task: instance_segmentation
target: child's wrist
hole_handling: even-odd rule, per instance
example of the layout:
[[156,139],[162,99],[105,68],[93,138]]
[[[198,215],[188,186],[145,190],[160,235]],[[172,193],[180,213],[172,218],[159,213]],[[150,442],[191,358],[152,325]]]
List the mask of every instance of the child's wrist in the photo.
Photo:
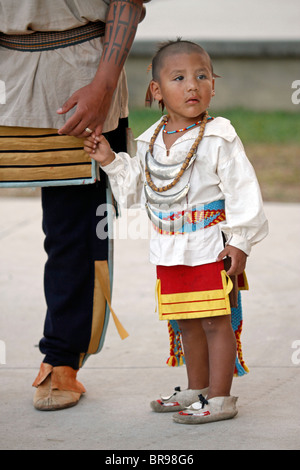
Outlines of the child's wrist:
[[102,167],[104,167],[108,165],[114,161],[115,159],[115,154],[112,152],[110,156],[104,160],[100,163]]

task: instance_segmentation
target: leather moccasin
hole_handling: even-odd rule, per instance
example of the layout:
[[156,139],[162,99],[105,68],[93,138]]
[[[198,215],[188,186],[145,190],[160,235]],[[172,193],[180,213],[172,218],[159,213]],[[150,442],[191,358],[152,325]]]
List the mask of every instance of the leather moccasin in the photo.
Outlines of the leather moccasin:
[[226,397],[216,397],[206,400],[201,394],[199,397],[199,401],[194,403],[185,409],[173,415],[173,420],[178,423],[183,424],[201,424],[211,422],[224,420],[233,418],[238,412],[236,405],[237,397],[230,396]]
[[76,380],[77,371],[68,366],[62,366],[54,367],[49,364],[43,363],[42,362],[39,373],[32,385],[37,388],[35,393],[33,403],[35,408],[41,411],[51,411],[65,409],[76,405],[84,392],[86,391],[84,387],[80,382]]
[[175,387],[173,395],[166,397],[161,396],[161,398],[150,403],[152,410],[159,413],[179,411],[184,409],[189,406],[193,403],[198,399],[199,394],[206,395],[208,389],[197,390],[187,389],[181,391],[181,387]]

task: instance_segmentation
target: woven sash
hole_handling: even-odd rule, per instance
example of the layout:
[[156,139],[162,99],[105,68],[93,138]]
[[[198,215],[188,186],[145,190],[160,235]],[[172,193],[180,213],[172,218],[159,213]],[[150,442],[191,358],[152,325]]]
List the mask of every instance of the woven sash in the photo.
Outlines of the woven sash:
[[56,129],[48,129],[13,127],[8,127],[0,126],[0,187],[32,187],[87,184],[96,182],[97,177],[96,164],[83,149],[83,139],[79,139],[74,137],[63,135],[58,135]]
[[70,46],[82,43],[104,35],[105,31],[105,23],[100,21],[96,22],[92,22],[80,27],[64,31],[34,32],[30,34],[18,35],[8,35],[0,32],[0,46],[13,50],[34,52],[32,51],[40,51],[51,50]]
[[200,205],[191,209],[187,210],[182,210],[175,212],[164,212],[154,211],[155,214],[160,218],[167,221],[171,220],[175,220],[180,217],[184,214],[187,214],[187,219],[181,230],[178,232],[168,232],[160,229],[153,225],[154,229],[161,234],[166,235],[173,235],[179,233],[188,233],[193,232],[200,229],[204,229],[210,227],[219,223],[226,219],[225,210],[225,204],[224,200],[219,200],[206,204]]

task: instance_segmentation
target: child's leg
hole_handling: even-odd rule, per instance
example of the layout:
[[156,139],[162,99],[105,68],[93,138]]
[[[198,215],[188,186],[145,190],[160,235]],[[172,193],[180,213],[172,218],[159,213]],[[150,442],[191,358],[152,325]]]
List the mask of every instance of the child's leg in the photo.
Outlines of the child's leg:
[[230,396],[230,393],[234,372],[236,353],[236,339],[231,324],[231,315],[226,315],[224,316],[220,316],[202,319],[202,326],[206,336],[209,360],[209,391],[208,398]]
[[205,333],[203,329],[201,319],[190,319],[188,320],[178,320],[178,325],[181,331],[183,347],[185,358],[188,380],[188,389],[197,390],[207,388],[209,383],[209,372],[208,349],[206,337]]
[[173,418],[175,422],[185,424],[199,424],[233,418],[237,413],[236,402],[238,398],[230,396],[230,392],[233,378],[236,353],[236,343],[234,333],[232,328],[230,315],[202,319],[202,326],[206,336],[209,360],[209,386],[207,398],[202,397],[184,410],[174,414]]
[[199,394],[206,396],[209,382],[208,352],[206,338],[199,318],[195,320],[185,320],[177,321],[182,333],[182,340],[185,357],[186,366],[188,378],[188,385],[186,391],[176,387],[174,394],[168,397],[163,397],[150,403],[152,410],[159,413],[166,412],[177,411],[182,410],[199,400]]

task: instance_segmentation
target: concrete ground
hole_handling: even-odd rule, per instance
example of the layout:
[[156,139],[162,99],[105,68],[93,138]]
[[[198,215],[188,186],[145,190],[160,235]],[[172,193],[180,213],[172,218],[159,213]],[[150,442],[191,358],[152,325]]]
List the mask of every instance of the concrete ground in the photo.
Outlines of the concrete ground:
[[[154,268],[148,262],[148,239],[127,240],[121,239],[115,240],[115,271],[113,305],[115,311],[130,334],[125,341],[120,340],[112,320],[109,325],[106,342],[101,353],[90,358],[78,375],[88,391],[76,407],[66,410],[48,413],[36,411],[32,405],[33,390],[31,386],[42,360],[37,345],[42,334],[45,309],[43,290],[43,267],[45,260],[41,222],[40,201],[38,197],[2,197],[0,201],[0,450],[127,450],[192,451],[209,450],[294,450],[300,448],[299,420],[300,416],[300,384],[299,255],[300,205],[267,203],[265,207],[270,224],[270,236],[254,249],[248,263],[247,273],[251,291],[244,293],[244,329],[242,337],[245,361],[250,369],[249,375],[234,380],[232,394],[238,396],[239,414],[235,419],[201,426],[190,426],[173,423],[170,414],[155,414],[150,410],[149,401],[171,391],[177,385],[186,386],[185,368],[169,368],[164,364],[168,353],[168,338],[166,324],[158,321],[155,311],[154,287],[155,279]],[[121,220],[116,228],[116,234],[122,236]]]

